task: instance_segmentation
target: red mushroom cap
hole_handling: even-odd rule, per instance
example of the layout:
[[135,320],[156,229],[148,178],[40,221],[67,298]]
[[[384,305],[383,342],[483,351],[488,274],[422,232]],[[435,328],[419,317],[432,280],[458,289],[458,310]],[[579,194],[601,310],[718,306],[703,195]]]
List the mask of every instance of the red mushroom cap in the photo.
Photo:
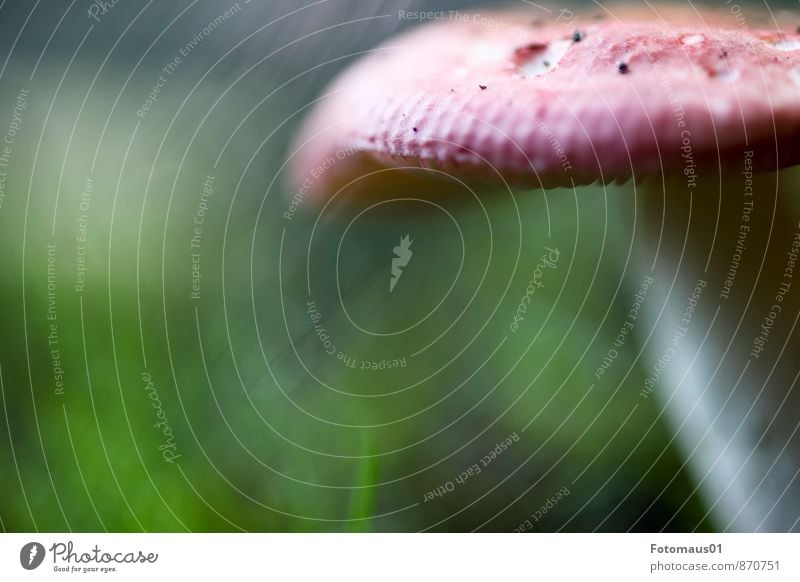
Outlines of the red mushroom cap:
[[743,150],[754,150],[756,163],[763,169],[800,163],[800,36],[794,23],[760,28],[729,13],[663,9],[649,13],[624,9],[610,10],[602,20],[586,16],[567,22],[533,23],[530,13],[510,12],[466,16],[421,26],[380,46],[349,68],[326,91],[298,134],[290,169],[293,182],[313,196],[331,196],[339,187],[378,168],[425,167],[457,176],[526,187],[554,187],[635,179],[662,171],[682,171],[688,162],[699,165],[708,160],[740,159]]

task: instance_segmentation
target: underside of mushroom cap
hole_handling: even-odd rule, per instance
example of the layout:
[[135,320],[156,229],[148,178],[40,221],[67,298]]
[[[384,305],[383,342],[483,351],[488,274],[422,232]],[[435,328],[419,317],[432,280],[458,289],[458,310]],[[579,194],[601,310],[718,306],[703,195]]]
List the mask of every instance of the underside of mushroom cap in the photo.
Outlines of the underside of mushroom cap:
[[368,186],[371,175],[385,168],[426,168],[457,177],[536,189],[636,179],[657,173],[694,171],[705,164],[740,159],[744,150],[750,150],[759,169],[776,168],[800,163],[800,34],[793,23],[770,20],[768,25],[733,17],[733,13],[660,7],[652,11],[610,8],[600,19],[587,14],[568,22],[535,20],[530,12],[517,11],[457,16],[418,27],[381,45],[343,72],[315,103],[291,151],[290,180],[311,197],[328,197],[353,180]]

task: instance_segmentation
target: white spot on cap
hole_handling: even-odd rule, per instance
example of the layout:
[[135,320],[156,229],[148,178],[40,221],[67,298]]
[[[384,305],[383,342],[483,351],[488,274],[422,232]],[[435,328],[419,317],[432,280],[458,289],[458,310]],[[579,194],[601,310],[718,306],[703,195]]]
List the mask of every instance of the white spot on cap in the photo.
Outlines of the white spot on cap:
[[800,87],[800,67],[795,67],[792,71],[792,76],[796,84]]
[[559,40],[551,43],[540,50],[534,52],[531,56],[527,58],[519,65],[526,77],[534,77],[547,72],[556,66],[566,53],[568,49],[573,43],[565,40]]
[[779,41],[773,43],[775,48],[782,51],[789,51],[800,50],[800,40],[794,39],[784,38]]
[[693,35],[687,35],[682,38],[682,43],[687,46],[691,46],[696,45],[700,43],[704,40],[704,36],[700,34],[695,34]]

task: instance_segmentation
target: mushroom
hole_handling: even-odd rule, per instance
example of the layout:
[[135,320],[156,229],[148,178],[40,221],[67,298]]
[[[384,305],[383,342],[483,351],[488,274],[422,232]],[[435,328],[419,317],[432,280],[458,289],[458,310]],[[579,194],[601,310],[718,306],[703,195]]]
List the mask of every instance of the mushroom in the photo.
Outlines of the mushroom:
[[[433,196],[451,183],[437,179],[441,174],[524,189],[575,187],[596,182],[620,184],[620,205],[636,204],[637,262],[629,291],[634,295],[642,272],[656,281],[636,325],[646,379],[641,398],[659,397],[703,493],[723,529],[798,529],[797,508],[789,501],[800,497],[800,437],[795,412],[800,405],[800,387],[795,386],[799,369],[800,329],[795,329],[800,303],[799,206],[790,199],[795,164],[800,163],[800,36],[793,21],[761,20],[760,15],[673,7],[647,9],[609,8],[605,19],[585,17],[533,24],[529,12],[502,12],[423,25],[391,40],[349,67],[334,81],[303,125],[293,151],[289,177],[308,200],[325,200],[343,190],[352,195],[380,192],[382,180],[402,181]],[[303,188],[303,176],[326,160],[335,161]],[[426,175],[381,170],[410,167],[433,170]]]

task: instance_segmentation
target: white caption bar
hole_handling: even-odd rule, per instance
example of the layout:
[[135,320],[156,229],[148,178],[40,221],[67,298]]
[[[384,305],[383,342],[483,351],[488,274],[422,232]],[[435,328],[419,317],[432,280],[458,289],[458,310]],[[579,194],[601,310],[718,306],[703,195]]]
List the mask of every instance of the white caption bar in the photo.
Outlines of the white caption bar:
[[8,534],[0,535],[0,580],[181,580],[196,574],[207,580],[217,576],[232,580],[250,579],[255,575],[264,580],[387,581],[430,580],[552,580],[605,579],[621,581],[667,580],[800,580],[800,535],[794,534],[457,534]]

